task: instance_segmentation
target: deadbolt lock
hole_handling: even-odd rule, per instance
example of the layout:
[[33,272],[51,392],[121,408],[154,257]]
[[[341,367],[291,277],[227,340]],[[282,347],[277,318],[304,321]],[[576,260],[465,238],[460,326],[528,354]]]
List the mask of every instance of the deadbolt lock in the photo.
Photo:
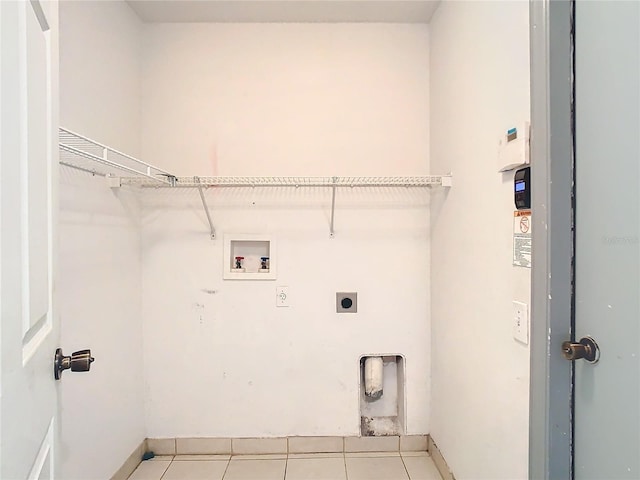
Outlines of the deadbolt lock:
[[583,359],[590,363],[594,363],[598,362],[600,353],[597,343],[590,337],[587,336],[580,339],[579,343],[567,341],[563,342],[562,347],[562,352],[565,359],[572,361]]
[[91,355],[91,351],[87,349],[75,352],[70,356],[64,356],[61,348],[58,348],[55,353],[54,362],[54,376],[56,380],[60,379],[63,371],[69,369],[74,372],[82,372],[90,370],[91,365],[95,360]]

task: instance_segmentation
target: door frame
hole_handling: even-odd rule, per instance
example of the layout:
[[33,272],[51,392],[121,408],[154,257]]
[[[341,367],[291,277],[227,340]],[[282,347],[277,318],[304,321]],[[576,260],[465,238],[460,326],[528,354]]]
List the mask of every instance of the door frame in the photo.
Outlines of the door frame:
[[561,356],[561,343],[571,338],[573,322],[572,318],[574,245],[573,222],[574,181],[573,92],[573,0],[530,0],[531,108],[532,208],[534,225],[532,239],[532,308],[530,362],[529,471],[529,479],[573,479],[572,450],[573,364]]

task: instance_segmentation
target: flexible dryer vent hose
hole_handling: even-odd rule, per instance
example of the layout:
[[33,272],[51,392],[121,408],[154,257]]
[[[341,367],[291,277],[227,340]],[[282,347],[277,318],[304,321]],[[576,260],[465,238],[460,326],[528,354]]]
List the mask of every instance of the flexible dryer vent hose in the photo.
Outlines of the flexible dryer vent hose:
[[365,395],[368,397],[375,399],[380,398],[383,394],[383,361],[382,357],[366,357],[364,365]]

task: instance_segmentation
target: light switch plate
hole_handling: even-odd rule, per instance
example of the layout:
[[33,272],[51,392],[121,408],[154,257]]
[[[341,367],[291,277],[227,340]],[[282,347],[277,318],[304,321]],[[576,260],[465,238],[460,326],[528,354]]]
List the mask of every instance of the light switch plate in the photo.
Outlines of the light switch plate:
[[524,303],[516,301],[513,301],[513,337],[518,341],[526,345],[528,345],[529,322],[528,305]]

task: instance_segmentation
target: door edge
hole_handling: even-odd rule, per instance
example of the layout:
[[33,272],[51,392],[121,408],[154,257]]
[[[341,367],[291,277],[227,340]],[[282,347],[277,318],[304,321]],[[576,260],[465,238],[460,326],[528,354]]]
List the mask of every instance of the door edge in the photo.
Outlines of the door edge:
[[572,479],[572,365],[560,355],[562,342],[570,338],[572,320],[573,270],[573,139],[572,123],[573,91],[572,1],[530,0],[531,107],[532,131],[531,137],[532,191],[533,228],[532,243],[532,306],[530,370],[529,479]]

